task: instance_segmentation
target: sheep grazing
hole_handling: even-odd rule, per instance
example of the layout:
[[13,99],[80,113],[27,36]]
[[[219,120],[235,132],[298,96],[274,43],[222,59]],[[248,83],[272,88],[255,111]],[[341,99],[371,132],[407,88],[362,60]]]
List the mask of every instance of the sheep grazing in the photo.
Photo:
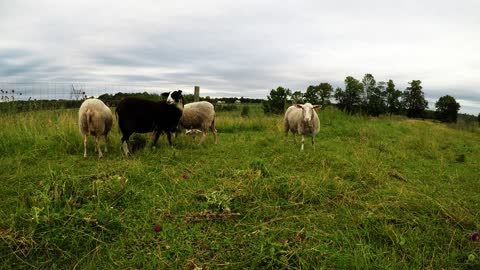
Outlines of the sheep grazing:
[[315,135],[319,132],[320,128],[320,121],[318,116],[315,110],[320,109],[322,105],[313,105],[309,103],[302,104],[297,104],[289,107],[285,113],[284,122],[285,137],[285,141],[287,142],[288,132],[292,131],[294,138],[295,143],[296,134],[302,135],[302,140],[301,151],[305,150],[304,149],[304,136],[306,135],[311,136],[312,146],[314,146],[314,139]]
[[130,136],[134,133],[143,133],[154,132],[153,144],[155,145],[158,139],[160,134],[166,132],[169,144],[172,145],[171,138],[171,133],[175,131],[183,112],[183,100],[182,91],[179,90],[168,93],[168,97],[166,101],[153,101],[139,98],[129,97],[125,98],[119,102],[116,111],[118,125],[122,134],[122,148],[127,157],[130,153],[128,146],[128,141]]
[[185,104],[182,117],[180,120],[178,129],[180,130],[186,129],[188,133],[192,132],[191,130],[197,129],[201,131],[203,135],[200,143],[204,141],[207,135],[209,127],[213,134],[215,145],[217,142],[217,131],[215,127],[215,113],[214,106],[210,103],[206,101],[202,101]]
[[81,133],[84,137],[84,158],[88,157],[87,156],[87,136],[90,135],[95,136],[96,144],[96,150],[100,159],[103,155],[99,145],[99,140],[102,135],[105,140],[105,152],[107,152],[108,138],[108,134],[112,127],[113,119],[112,113],[109,107],[106,106],[101,100],[97,99],[86,99],[81,105],[79,111],[79,128]]

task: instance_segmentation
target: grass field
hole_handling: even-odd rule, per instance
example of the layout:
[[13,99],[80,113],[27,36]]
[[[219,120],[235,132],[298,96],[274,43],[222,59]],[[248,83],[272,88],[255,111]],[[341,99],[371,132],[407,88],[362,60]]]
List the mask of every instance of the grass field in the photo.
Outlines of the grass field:
[[480,269],[480,241],[472,241],[469,234],[480,229],[480,131],[461,131],[433,122],[384,117],[376,119],[347,115],[330,107],[319,112],[322,129],[317,136],[315,152],[309,142],[302,153],[299,144],[283,143],[282,116],[264,116],[259,106],[252,106],[249,119],[240,117],[240,110],[218,113],[219,144],[214,146],[211,134],[201,146],[189,136],[178,137],[175,148],[169,147],[163,135],[154,149],[148,144],[127,160],[121,155],[119,131],[115,125],[111,135],[111,147],[103,160],[97,160],[93,140],[90,140],[87,159],[83,159],[83,145],[77,126],[77,110],[43,111],[0,115],[0,203],[0,268],[79,269],[390,269]]

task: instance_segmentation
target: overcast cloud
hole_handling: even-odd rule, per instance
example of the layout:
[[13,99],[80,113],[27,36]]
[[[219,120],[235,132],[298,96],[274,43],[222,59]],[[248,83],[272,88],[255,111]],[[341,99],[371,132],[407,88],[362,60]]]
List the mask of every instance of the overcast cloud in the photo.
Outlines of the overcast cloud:
[[271,89],[281,86],[304,92],[308,85],[328,82],[337,87],[342,87],[346,75],[361,79],[365,73],[372,73],[378,81],[393,80],[400,90],[404,90],[410,80],[421,80],[424,92],[432,105],[441,96],[448,94],[454,96],[461,105],[461,112],[476,114],[480,113],[480,15],[480,0],[442,1],[372,1],[339,0],[335,1],[152,1],[48,1],[0,0],[0,81],[58,81],[133,83],[159,86],[166,90],[181,89],[193,91],[193,85],[201,85],[202,95],[225,96],[266,97]]

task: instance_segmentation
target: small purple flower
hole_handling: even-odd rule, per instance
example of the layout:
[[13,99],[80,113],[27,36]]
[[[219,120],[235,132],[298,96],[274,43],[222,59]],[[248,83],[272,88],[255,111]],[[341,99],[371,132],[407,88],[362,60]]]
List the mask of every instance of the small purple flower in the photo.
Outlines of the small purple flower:
[[480,239],[480,232],[475,232],[470,235],[472,241],[476,241]]
[[183,174],[182,178],[183,176],[183,179],[187,180],[185,179],[188,179],[189,176],[187,174]]
[[159,232],[163,229],[162,228],[160,225],[155,225],[154,229],[156,233],[157,232]]

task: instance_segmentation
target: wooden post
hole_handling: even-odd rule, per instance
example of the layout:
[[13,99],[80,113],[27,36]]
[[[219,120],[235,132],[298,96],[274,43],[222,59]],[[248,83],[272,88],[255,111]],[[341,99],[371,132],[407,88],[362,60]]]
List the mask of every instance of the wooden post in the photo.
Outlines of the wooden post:
[[199,101],[200,87],[198,86],[194,86],[194,102],[198,102]]

